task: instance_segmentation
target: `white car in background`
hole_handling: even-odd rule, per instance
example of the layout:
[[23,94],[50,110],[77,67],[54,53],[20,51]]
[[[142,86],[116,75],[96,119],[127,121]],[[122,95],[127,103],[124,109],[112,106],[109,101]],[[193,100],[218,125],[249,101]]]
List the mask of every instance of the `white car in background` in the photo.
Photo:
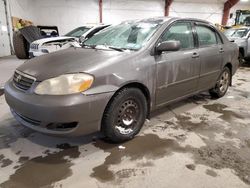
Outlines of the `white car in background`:
[[110,25],[99,25],[95,26],[82,26],[75,29],[71,31],[64,36],[54,37],[50,38],[46,38],[40,39],[35,41],[30,44],[29,54],[30,58],[31,58],[47,54],[53,52],[65,49],[72,47],[81,47],[80,44],[81,43],[86,39],[90,38],[91,37],[96,33],[105,28],[109,26]]

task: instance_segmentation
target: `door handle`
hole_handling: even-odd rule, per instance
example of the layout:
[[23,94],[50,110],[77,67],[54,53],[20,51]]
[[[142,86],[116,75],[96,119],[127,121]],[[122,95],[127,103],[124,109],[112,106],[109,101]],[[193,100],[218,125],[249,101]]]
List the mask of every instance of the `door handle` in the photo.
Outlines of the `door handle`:
[[194,52],[192,56],[192,58],[199,58],[201,56],[196,52]]
[[224,49],[222,47],[219,51],[220,53],[224,53]]

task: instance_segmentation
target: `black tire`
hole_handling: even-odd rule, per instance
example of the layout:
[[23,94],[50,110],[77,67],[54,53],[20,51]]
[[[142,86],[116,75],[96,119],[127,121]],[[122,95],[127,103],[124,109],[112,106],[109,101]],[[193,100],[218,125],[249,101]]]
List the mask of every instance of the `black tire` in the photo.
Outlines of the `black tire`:
[[13,33],[13,44],[16,56],[18,57],[16,58],[23,59],[28,59],[29,57],[29,45],[27,41],[20,32],[21,31],[17,31]]
[[224,68],[217,81],[215,87],[210,90],[209,89],[210,95],[214,98],[220,98],[224,96],[226,94],[231,82],[232,77],[230,69],[228,67],[224,67]]
[[139,89],[135,88],[124,88],[115,95],[111,100],[107,106],[103,116],[102,125],[102,131],[107,140],[116,143],[118,143],[130,140],[134,138],[134,136],[138,134],[146,119],[147,109],[147,102],[145,97],[143,93]]

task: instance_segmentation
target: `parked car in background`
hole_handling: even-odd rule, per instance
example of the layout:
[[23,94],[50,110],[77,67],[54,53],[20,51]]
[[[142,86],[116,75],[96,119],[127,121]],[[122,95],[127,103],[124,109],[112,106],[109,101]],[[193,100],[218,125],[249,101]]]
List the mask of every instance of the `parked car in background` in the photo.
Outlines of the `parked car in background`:
[[203,91],[209,91],[212,96],[218,98],[224,96],[232,82],[232,78],[238,67],[238,48],[236,44],[231,42],[218,30],[208,22],[196,19],[183,19],[167,17],[126,22],[106,29],[98,33],[84,42],[82,48],[71,48],[29,60],[24,64],[17,68],[13,77],[5,84],[5,98],[14,116],[20,123],[37,131],[48,134],[73,136],[102,131],[106,137],[114,142],[121,142],[131,139],[138,133],[151,112],[173,102],[193,95]]
[[244,64],[242,63],[249,61],[250,57],[250,27],[243,27],[241,28],[234,28],[226,30],[224,33],[231,42],[235,42],[238,45],[239,49],[239,58],[240,64]]
[[58,37],[59,35],[58,27],[56,26],[34,26],[30,25],[22,28],[17,31],[14,31],[13,34],[13,44],[16,57],[20,59],[28,59],[29,57],[29,48],[31,43],[37,40],[44,38],[54,37]]
[[80,43],[94,35],[96,33],[105,28],[109,26],[110,25],[98,25],[96,26],[82,26],[75,29],[71,31],[65,35],[51,38],[45,38],[38,40],[35,41],[30,44],[30,47],[29,54],[31,58],[57,51],[61,50],[66,49],[72,46],[77,47],[81,47]]

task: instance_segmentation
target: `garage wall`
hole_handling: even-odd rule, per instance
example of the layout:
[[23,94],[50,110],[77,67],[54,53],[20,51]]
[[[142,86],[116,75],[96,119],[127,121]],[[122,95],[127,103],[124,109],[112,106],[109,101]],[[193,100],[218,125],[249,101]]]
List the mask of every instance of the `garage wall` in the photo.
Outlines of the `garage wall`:
[[75,28],[87,23],[97,23],[99,20],[99,13],[97,0],[41,0],[34,0],[34,8],[38,10],[40,10],[35,12],[36,20],[36,24],[39,25],[55,25],[59,27],[60,34],[64,34]]
[[237,10],[241,10],[239,9],[244,10],[250,10],[250,4],[249,3],[245,3],[241,2],[243,3],[236,5],[232,8],[230,12],[233,13],[237,12],[235,11]]
[[35,19],[35,14],[34,16],[35,11],[33,5],[33,1],[29,0],[7,0],[8,3],[10,8],[11,14],[12,16],[22,18],[27,20],[34,21]]
[[223,7],[224,7],[223,3],[199,3],[181,2],[173,2],[172,6],[170,8],[170,16],[184,17],[197,18],[203,19],[209,21],[213,23],[221,23],[222,15],[223,11]]
[[164,16],[164,8],[165,4],[163,0],[104,0],[103,9],[103,22],[106,23],[118,23],[125,20],[134,19],[140,19],[149,17],[153,17]]

